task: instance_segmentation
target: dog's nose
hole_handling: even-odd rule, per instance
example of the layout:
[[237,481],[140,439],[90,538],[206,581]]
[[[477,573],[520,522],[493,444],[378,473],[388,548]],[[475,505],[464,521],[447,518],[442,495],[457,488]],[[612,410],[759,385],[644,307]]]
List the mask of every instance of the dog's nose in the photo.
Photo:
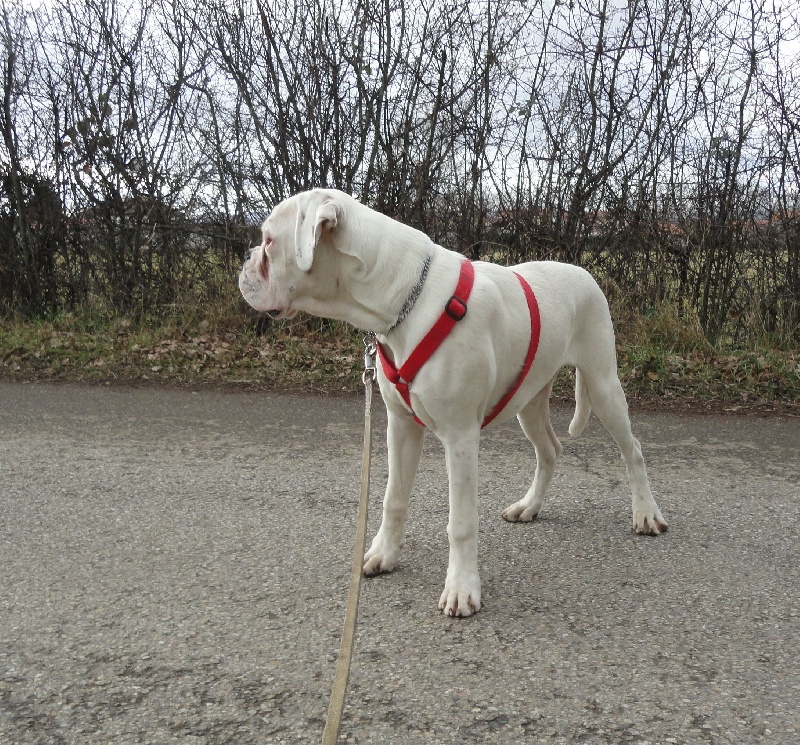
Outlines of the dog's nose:
[[249,260],[252,254],[256,247],[250,247],[245,249],[243,259],[245,263]]

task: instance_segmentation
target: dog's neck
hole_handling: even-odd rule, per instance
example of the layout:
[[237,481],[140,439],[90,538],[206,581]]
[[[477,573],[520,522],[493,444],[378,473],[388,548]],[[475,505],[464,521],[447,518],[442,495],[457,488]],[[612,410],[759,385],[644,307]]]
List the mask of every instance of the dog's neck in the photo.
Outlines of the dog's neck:
[[405,320],[413,308],[422,290],[429,271],[432,259],[432,254],[428,254],[424,261],[417,280],[409,292],[405,302],[399,313],[397,318],[387,332],[390,333]]
[[[313,315],[345,321],[358,328],[384,335],[399,324],[400,319],[408,315],[425,286],[417,270],[409,269],[417,263],[413,258],[392,253],[383,256],[382,260],[372,255],[368,263],[323,244],[317,251],[312,272],[318,279],[312,292],[297,294],[293,307]],[[419,264],[430,266],[433,254],[419,255]]]
[[[429,293],[439,294],[442,275],[449,276],[452,268],[458,267],[458,256],[452,262],[444,258],[451,253],[436,245],[422,232],[370,211],[361,219],[323,236],[317,248],[312,271],[316,278],[313,291],[301,298],[299,292],[292,306],[315,315],[343,320],[361,329],[375,332],[381,337],[391,336],[393,346],[404,348],[409,323],[402,323]],[[352,215],[362,209],[359,204],[352,204]]]

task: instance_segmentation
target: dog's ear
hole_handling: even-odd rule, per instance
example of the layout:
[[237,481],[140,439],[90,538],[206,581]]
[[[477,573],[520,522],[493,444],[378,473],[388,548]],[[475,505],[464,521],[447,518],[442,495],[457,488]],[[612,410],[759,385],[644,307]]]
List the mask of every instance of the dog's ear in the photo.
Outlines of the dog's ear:
[[314,253],[323,230],[335,228],[343,208],[334,197],[323,193],[311,192],[308,200],[303,200],[298,209],[295,233],[295,245],[297,266],[303,271],[309,271],[313,263]]

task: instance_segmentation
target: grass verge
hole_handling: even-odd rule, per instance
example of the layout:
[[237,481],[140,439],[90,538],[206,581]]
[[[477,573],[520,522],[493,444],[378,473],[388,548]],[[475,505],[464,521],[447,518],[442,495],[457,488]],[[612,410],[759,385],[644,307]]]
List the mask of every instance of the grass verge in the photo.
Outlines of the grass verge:
[[[216,386],[266,390],[316,391],[335,395],[361,390],[362,335],[348,326],[306,319],[288,324],[270,322],[243,311],[220,319],[136,321],[115,317],[100,319],[67,314],[46,321],[0,320],[0,378],[30,381],[81,381],[98,383],[163,384],[192,387]],[[631,403],[650,406],[747,412],[756,411],[800,415],[800,350],[774,349],[765,345],[749,349],[713,349],[691,323],[679,322],[669,309],[643,317],[624,319],[619,323],[617,348],[620,378]],[[572,400],[572,372],[562,371],[553,392],[557,399]]]

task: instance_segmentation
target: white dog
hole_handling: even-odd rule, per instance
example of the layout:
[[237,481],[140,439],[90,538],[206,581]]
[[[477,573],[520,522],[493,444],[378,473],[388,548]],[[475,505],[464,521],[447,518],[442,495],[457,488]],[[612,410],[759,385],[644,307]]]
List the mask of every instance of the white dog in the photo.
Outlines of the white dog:
[[[478,456],[481,427],[489,412],[500,423],[516,415],[536,454],[536,473],[527,494],[501,513],[507,521],[530,521],[538,514],[562,447],[549,422],[549,399],[553,378],[564,364],[576,367],[576,410],[568,432],[580,435],[593,409],[616,441],[626,465],[632,492],[633,527],[637,533],[656,535],[668,529],[651,492],[640,445],[631,432],[626,399],[617,375],[614,332],[605,296],[590,275],[580,267],[552,262],[532,262],[509,268],[478,261],[466,268],[463,256],[434,244],[425,234],[375,212],[338,190],[318,189],[293,196],[276,206],[263,225],[263,243],[249,252],[239,278],[240,291],[250,305],[277,318],[291,318],[300,310],[319,316],[343,320],[377,335],[384,358],[377,377],[388,412],[388,477],[381,525],[365,556],[364,575],[393,571],[403,543],[407,510],[427,427],[444,443],[449,480],[449,564],[439,608],[451,616],[467,617],[481,608],[481,587],[477,557],[478,515]],[[419,343],[438,322],[449,326],[435,345],[421,354]],[[418,373],[396,383],[411,356],[421,357]],[[460,284],[474,266],[474,283],[466,301]],[[536,355],[528,372],[525,361],[534,351]],[[536,300],[525,293],[529,285]]]

